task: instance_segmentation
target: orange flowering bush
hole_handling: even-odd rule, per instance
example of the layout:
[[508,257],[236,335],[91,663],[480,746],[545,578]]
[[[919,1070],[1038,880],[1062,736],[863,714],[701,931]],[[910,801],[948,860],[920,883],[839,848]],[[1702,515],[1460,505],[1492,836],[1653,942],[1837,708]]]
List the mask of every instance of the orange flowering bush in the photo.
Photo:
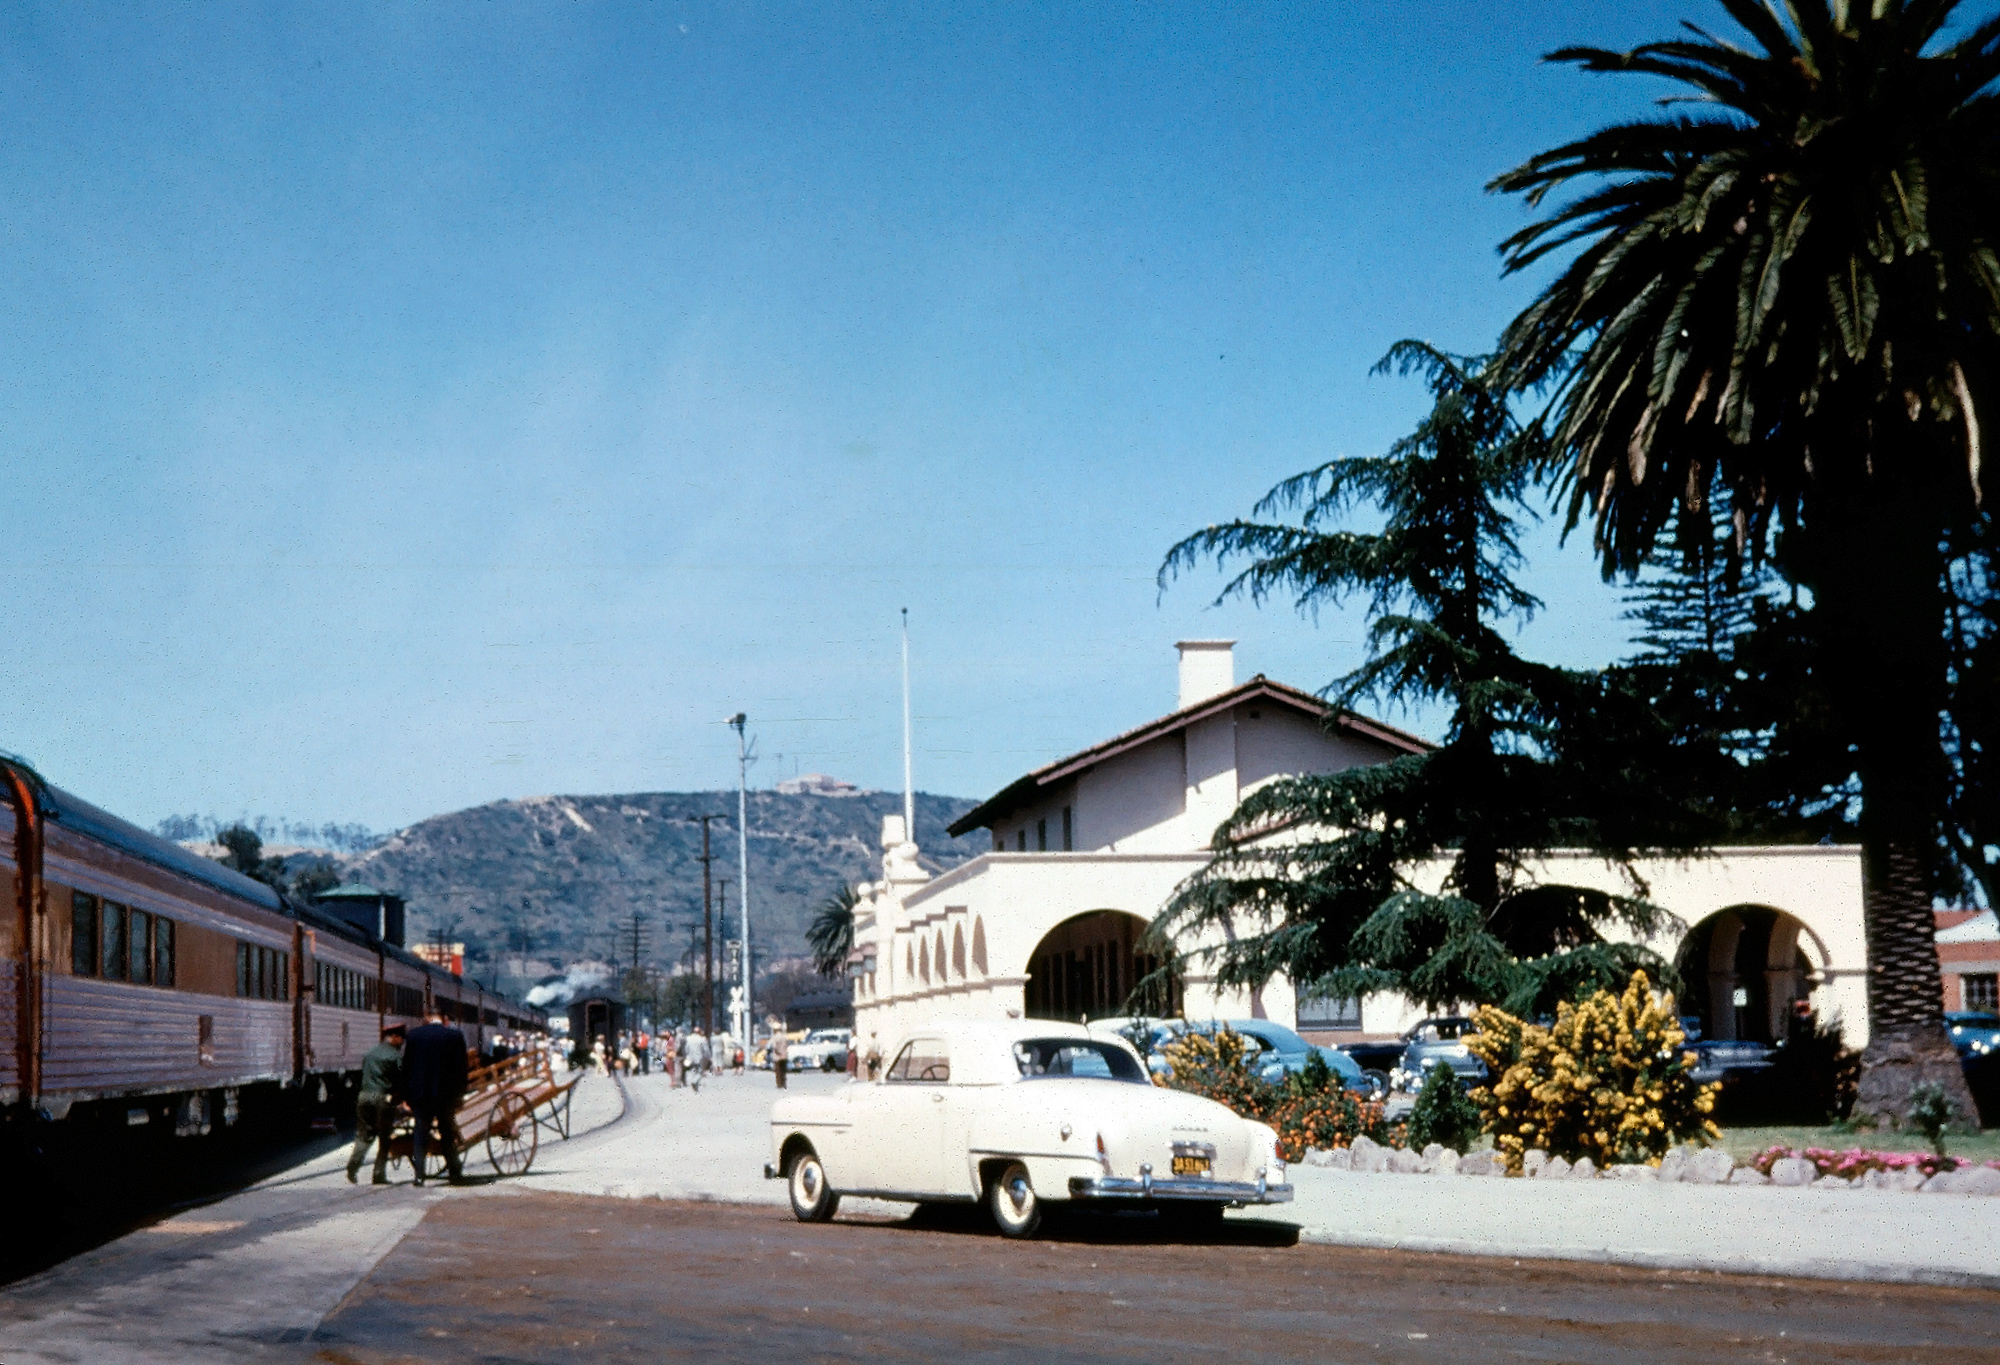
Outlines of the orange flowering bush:
[[1296,1095],[1285,1098],[1267,1120],[1278,1131],[1280,1156],[1288,1163],[1298,1163],[1309,1148],[1330,1149],[1349,1147],[1357,1136],[1365,1135],[1386,1145],[1401,1146],[1404,1139],[1404,1124],[1388,1125],[1381,1102],[1358,1100],[1352,1093],[1336,1088],[1317,1094]]

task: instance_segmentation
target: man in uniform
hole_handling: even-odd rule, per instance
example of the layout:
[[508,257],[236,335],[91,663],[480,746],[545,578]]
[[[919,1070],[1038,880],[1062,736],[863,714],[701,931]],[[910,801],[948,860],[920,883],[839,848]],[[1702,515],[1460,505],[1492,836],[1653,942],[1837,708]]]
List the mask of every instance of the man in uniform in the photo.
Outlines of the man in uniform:
[[362,1058],[361,1089],[357,1102],[356,1135],[345,1172],[349,1183],[356,1183],[358,1172],[371,1142],[376,1146],[372,1183],[385,1185],[390,1131],[394,1123],[401,1084],[405,1024],[395,1023],[383,1026],[379,1043]]
[[417,1185],[424,1185],[424,1160],[432,1125],[436,1125],[451,1183],[463,1183],[463,1173],[454,1114],[463,1097],[468,1079],[467,1047],[462,1031],[446,1024],[441,1014],[431,1013],[424,1024],[408,1033],[403,1056],[405,1099],[415,1117],[413,1152]]

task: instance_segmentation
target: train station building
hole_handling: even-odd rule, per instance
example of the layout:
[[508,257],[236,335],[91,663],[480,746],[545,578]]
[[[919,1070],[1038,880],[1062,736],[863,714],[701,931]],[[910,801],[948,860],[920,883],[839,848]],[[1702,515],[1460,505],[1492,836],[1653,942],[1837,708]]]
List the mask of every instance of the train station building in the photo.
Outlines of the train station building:
[[[924,871],[897,815],[884,820],[882,878],[859,888],[851,969],[859,1044],[885,1049],[905,1031],[937,1016],[1095,1018],[1119,1013],[1133,985],[1156,965],[1142,950],[1143,932],[1181,883],[1206,865],[1212,832],[1252,790],[1284,776],[1338,771],[1425,750],[1427,742],[1383,723],[1333,708],[1313,694],[1258,676],[1236,683],[1232,641],[1181,641],[1178,704],[1172,712],[1021,776],[962,818],[951,832],[989,831],[992,850],[940,876]],[[1863,1047],[1868,1032],[1860,849],[1822,845],[1731,848],[1688,860],[1644,859],[1635,868],[1674,923],[1647,946],[1678,966],[1687,988],[1682,1008],[1698,1016],[1706,1037],[1776,1040],[1797,1001],[1843,1021],[1849,1046]],[[1252,992],[1222,988],[1200,956],[1191,959],[1175,1004],[1188,1018],[1270,1018],[1328,1042],[1397,1033],[1421,1016],[1411,1002],[1390,994],[1356,1001],[1303,1001],[1283,976]],[[1622,870],[1590,854],[1554,854],[1530,869],[1535,886],[1629,892]],[[1416,879],[1441,882],[1446,866],[1440,861]]]

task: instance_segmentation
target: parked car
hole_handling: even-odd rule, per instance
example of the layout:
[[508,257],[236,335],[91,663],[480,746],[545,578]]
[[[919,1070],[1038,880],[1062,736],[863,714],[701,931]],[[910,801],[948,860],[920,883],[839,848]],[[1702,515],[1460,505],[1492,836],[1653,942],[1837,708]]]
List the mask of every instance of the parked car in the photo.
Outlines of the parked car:
[[786,1179],[794,1216],[805,1222],[826,1221],[847,1194],[914,1202],[983,1201],[1003,1235],[1020,1238],[1034,1233],[1048,1204],[1183,1210],[1200,1219],[1218,1218],[1227,1206],[1280,1203],[1293,1198],[1274,1131],[1207,1099],[1152,1085],[1138,1053],[1122,1040],[1094,1034],[1085,1026],[1035,1020],[951,1022],[924,1028],[898,1044],[880,1081],[779,1100],[772,1108],[769,1177]]
[[846,1069],[852,1033],[849,1028],[830,1028],[810,1031],[803,1042],[796,1044],[789,1050],[788,1071],[796,1073],[813,1070],[837,1071]]
[[1170,1068],[1164,1049],[1187,1032],[1212,1034],[1225,1028],[1250,1039],[1256,1050],[1249,1062],[1262,1078],[1275,1084],[1303,1069],[1310,1054],[1317,1053],[1340,1080],[1342,1087],[1366,1098],[1379,1098],[1387,1088],[1383,1077],[1367,1073],[1353,1058],[1338,1050],[1310,1043],[1293,1030],[1267,1020],[1190,1021],[1139,1019],[1094,1021],[1090,1027],[1094,1033],[1117,1036],[1133,1043],[1146,1057],[1148,1068],[1154,1075],[1165,1075]]
[[1687,1045],[1687,1050],[1694,1053],[1697,1060],[1690,1076],[1699,1083],[1742,1079],[1770,1069],[1776,1052],[1774,1046],[1756,1041],[1704,1039]]
[[1487,1066],[1469,1051],[1464,1041],[1465,1036],[1477,1030],[1476,1021],[1462,1016],[1438,1016],[1424,1019],[1404,1032],[1404,1052],[1391,1076],[1392,1086],[1401,1091],[1414,1091],[1420,1088],[1425,1076],[1433,1065],[1442,1062],[1450,1066],[1464,1084],[1482,1083],[1489,1075]]
[[1386,1089],[1380,1076],[1369,1076],[1353,1058],[1335,1049],[1309,1043],[1295,1031],[1267,1020],[1229,1020],[1222,1026],[1257,1041],[1262,1046],[1257,1061],[1264,1079],[1277,1083],[1289,1075],[1303,1070],[1310,1055],[1319,1055],[1339,1079],[1343,1088],[1370,1098],[1378,1097]]
[[1945,1014],[1948,1031],[1962,1061],[1971,1057],[1992,1054],[2000,1054],[2000,1015],[1981,1011],[1952,1011]]

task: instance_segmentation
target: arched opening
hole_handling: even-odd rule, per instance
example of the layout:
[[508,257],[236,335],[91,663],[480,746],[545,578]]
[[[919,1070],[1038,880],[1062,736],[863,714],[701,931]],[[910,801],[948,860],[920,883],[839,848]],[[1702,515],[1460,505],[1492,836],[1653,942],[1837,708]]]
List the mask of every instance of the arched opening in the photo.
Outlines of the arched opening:
[[940,982],[948,981],[945,938],[942,928],[935,935],[935,945],[933,957],[936,965],[937,976]]
[[1805,947],[1816,943],[1809,929],[1796,917],[1768,906],[1746,905],[1721,910],[1691,927],[1675,958],[1683,982],[1678,1007],[1683,1015],[1697,1018],[1704,1038],[1772,1043],[1786,1038],[1790,1017],[1822,982]]
[[[1146,919],[1120,911],[1103,910],[1075,916],[1056,926],[1037,944],[1029,960],[1024,1005],[1026,1017],[1075,1021],[1119,1014],[1136,984],[1162,964],[1157,958],[1136,949],[1147,927]],[[1177,985],[1160,1013],[1177,1014],[1180,1003]]]
[[965,939],[962,925],[954,926],[951,958],[953,974],[957,978],[963,980],[966,975]]
[[975,918],[973,933],[972,954],[973,967],[983,977],[988,971],[988,956],[982,918]]
[[920,980],[926,984],[931,980],[930,965],[929,943],[927,939],[919,945],[918,954],[918,975]]

